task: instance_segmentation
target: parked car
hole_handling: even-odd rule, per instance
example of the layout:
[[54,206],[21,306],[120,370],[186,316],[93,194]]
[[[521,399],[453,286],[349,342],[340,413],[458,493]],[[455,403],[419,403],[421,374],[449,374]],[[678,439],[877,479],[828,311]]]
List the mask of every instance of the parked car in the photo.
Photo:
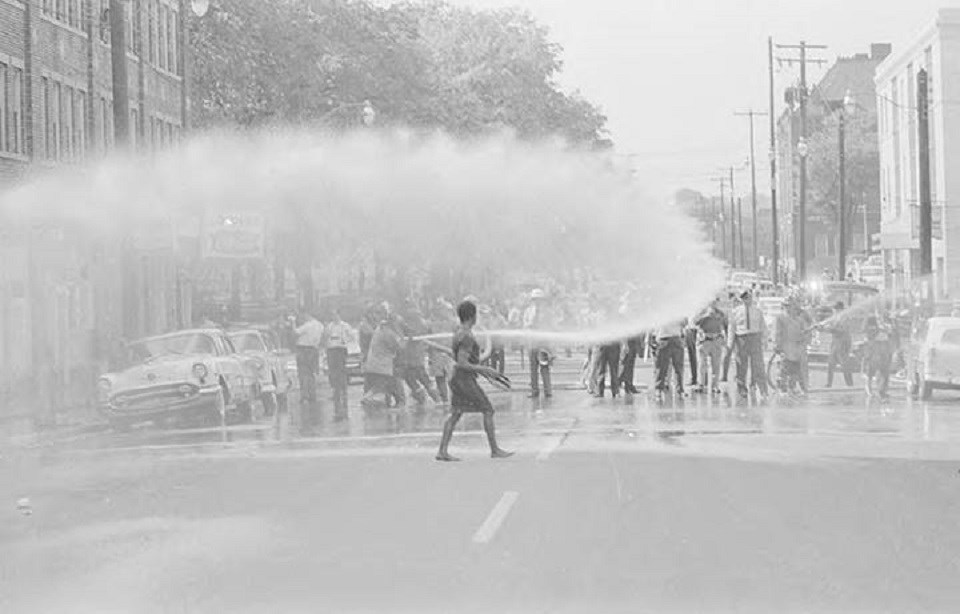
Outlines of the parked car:
[[292,353],[281,348],[277,334],[267,328],[256,328],[252,327],[229,332],[228,336],[238,352],[252,360],[258,377],[260,396],[265,412],[270,416],[280,407],[286,407],[287,396],[293,387],[296,379],[296,370],[291,374],[288,369]]
[[134,423],[175,419],[218,421],[232,413],[244,421],[252,420],[253,404],[259,395],[259,382],[250,360],[238,353],[225,333],[218,329],[194,329],[141,339],[127,346],[128,367],[120,371],[102,375],[98,382],[100,410],[115,428],[124,428]]
[[776,324],[778,316],[783,313],[783,305],[786,300],[782,297],[761,297],[757,299],[757,305],[763,314],[768,333],[771,340],[775,338],[776,330]]
[[912,395],[925,400],[930,398],[934,389],[960,389],[960,317],[933,317],[921,326],[910,348],[908,359],[908,388]]
[[[871,307],[876,307],[874,301],[879,298],[879,291],[874,287],[864,284],[836,281],[819,283],[811,287],[811,294],[817,304],[813,311],[814,319],[818,324],[835,315],[833,307],[837,302],[843,302],[845,311],[844,322],[851,334],[853,346],[858,347],[864,339],[863,329],[866,318],[872,313]],[[827,362],[832,344],[832,335],[826,330],[818,329],[813,331],[811,341],[808,347],[808,357],[811,362]]]

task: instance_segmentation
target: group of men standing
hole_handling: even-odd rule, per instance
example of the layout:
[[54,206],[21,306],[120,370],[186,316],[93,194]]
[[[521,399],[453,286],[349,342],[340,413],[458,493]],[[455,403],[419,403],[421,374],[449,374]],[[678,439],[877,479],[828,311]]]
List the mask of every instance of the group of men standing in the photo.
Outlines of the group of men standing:
[[674,393],[679,396],[687,396],[684,387],[684,356],[689,361],[691,372],[690,384],[695,392],[721,394],[720,382],[727,382],[731,360],[735,357],[737,389],[741,397],[745,397],[755,388],[763,397],[768,393],[763,351],[767,330],[763,314],[754,304],[752,294],[745,290],[738,298],[729,313],[721,307],[719,296],[693,318],[683,318],[659,327],[651,337],[656,353],[656,389],[658,398],[663,399],[670,390],[671,370],[675,377]]
[[356,342],[356,331],[342,319],[338,311],[333,310],[325,324],[312,314],[305,314],[291,322],[295,336],[295,352],[300,389],[300,402],[311,407],[316,405],[318,378],[320,374],[320,352],[325,352],[328,378],[332,391],[336,420],[344,420],[347,416],[347,392],[349,381],[347,369],[347,358],[350,345]]

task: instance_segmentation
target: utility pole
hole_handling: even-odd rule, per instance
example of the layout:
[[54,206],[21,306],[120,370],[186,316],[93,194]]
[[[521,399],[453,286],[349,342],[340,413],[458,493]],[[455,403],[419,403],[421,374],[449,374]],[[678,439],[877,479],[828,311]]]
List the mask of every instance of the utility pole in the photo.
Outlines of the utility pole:
[[772,234],[772,280],[774,284],[779,284],[779,234],[777,208],[776,144],[775,87],[773,61],[774,55],[773,50],[774,46],[772,37],[768,37],[769,103],[769,112],[770,144],[769,155],[770,163]]
[[759,269],[758,243],[757,198],[756,175],[755,148],[754,117],[763,116],[768,114],[751,109],[745,112],[735,112],[735,115],[749,118],[750,159],[751,177],[752,219],[752,234],[753,238],[752,261],[755,270]]
[[[806,148],[807,126],[807,98],[808,94],[806,68],[808,63],[825,64],[826,60],[807,58],[807,51],[811,49],[826,49],[826,45],[813,45],[802,41],[797,45],[776,45],[780,49],[794,49],[799,50],[799,60],[790,58],[780,60],[789,64],[799,63],[800,71],[799,103],[800,119],[800,139]],[[803,282],[806,277],[806,212],[807,182],[806,151],[800,151],[800,196],[798,212],[798,223],[797,268],[799,281]]]
[[842,281],[846,280],[846,220],[847,216],[846,205],[845,137],[845,130],[846,116],[845,111],[841,105],[838,120],[839,177],[839,201],[838,208],[839,226],[838,249],[838,280]]
[[917,75],[918,149],[919,167],[920,267],[920,276],[927,278],[932,274],[932,204],[929,149],[929,127],[928,74],[925,69],[921,69]]
[[736,268],[736,236],[737,228],[735,204],[735,193],[734,168],[732,165],[729,170],[729,178],[731,195],[730,199],[731,237],[731,262],[734,269]]
[[742,210],[742,198],[738,196],[737,201],[738,233],[740,263],[743,268],[747,268],[746,265],[743,235]]

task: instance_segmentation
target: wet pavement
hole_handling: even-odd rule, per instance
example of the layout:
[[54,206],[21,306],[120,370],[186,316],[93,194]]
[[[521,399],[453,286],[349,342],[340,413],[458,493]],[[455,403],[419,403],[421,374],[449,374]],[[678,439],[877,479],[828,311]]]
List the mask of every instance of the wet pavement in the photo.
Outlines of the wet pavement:
[[503,462],[489,459],[478,416],[465,417],[450,449],[465,461],[448,465],[433,461],[445,408],[430,406],[394,411],[361,409],[354,400],[348,421],[334,422],[325,404],[317,427],[301,433],[296,414],[227,428],[163,429],[147,426],[123,434],[100,430],[54,434],[6,448],[0,463],[0,489],[9,499],[0,509],[0,612],[367,612],[371,611],[464,612],[815,611],[957,611],[960,607],[960,534],[954,529],[960,512],[960,394],[941,392],[930,404],[896,396],[886,404],[868,400],[860,388],[813,392],[807,399],[771,399],[761,405],[699,395],[659,403],[649,394],[598,400],[575,388],[570,374],[550,401],[526,399],[525,391],[491,392],[502,444],[519,453]]

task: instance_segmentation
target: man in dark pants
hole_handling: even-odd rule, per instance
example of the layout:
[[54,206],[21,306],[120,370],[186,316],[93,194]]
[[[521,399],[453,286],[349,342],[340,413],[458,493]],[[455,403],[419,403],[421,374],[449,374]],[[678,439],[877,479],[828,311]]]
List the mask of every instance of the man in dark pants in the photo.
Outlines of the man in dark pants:
[[634,375],[636,360],[642,350],[645,336],[641,335],[627,340],[626,350],[623,356],[620,379],[626,394],[637,394],[638,391],[634,384]]
[[662,401],[669,388],[669,378],[671,366],[676,376],[676,394],[681,397],[685,396],[683,378],[683,367],[685,347],[684,340],[684,321],[677,321],[661,327],[657,332],[656,381],[657,398]]
[[684,338],[685,346],[687,354],[687,358],[690,368],[691,378],[689,384],[692,389],[696,389],[699,381],[698,376],[698,366],[697,347],[698,331],[696,327],[692,326],[688,326],[685,331]]
[[329,382],[332,388],[335,414],[337,420],[347,419],[348,405],[347,393],[349,380],[346,363],[349,344],[355,341],[355,335],[353,330],[347,323],[343,321],[338,311],[334,310],[330,321],[324,329],[322,338],[326,353]]
[[[843,373],[845,384],[849,387],[853,386],[853,378],[850,366],[850,353],[852,349],[852,339],[848,324],[838,317],[837,319],[824,328],[831,334],[831,342],[830,355],[828,361],[827,388],[832,388],[835,370],[838,366]],[[835,313],[839,314],[845,309],[842,301],[835,304]]]
[[319,373],[319,348],[322,342],[323,326],[312,314],[306,314],[301,323],[295,330],[296,338],[295,352],[300,388],[301,413],[300,424],[300,429],[309,429],[319,415],[319,409],[317,405],[317,377]]
[[[738,391],[742,398],[747,398],[751,389],[756,386],[764,398],[768,395],[768,388],[763,353],[763,347],[767,332],[765,321],[762,312],[753,304],[751,292],[747,291],[741,295],[741,305],[734,310],[729,322],[728,348],[736,350],[737,381]],[[747,382],[748,368],[751,376],[751,382]]]
[[[532,338],[529,343],[530,350],[528,355],[530,374],[531,398],[538,398],[540,394],[540,382],[542,379],[544,398],[551,398],[552,394],[550,358],[550,352],[545,343]],[[549,309],[545,302],[546,294],[540,289],[536,289],[531,292],[531,304],[524,313],[524,327],[529,330],[544,330],[550,327]]]
[[609,376],[612,397],[617,398],[619,394],[620,373],[619,375],[620,358],[622,347],[620,342],[616,341],[604,345],[600,347],[600,366],[599,389],[599,396],[603,398],[605,389],[605,383]]

